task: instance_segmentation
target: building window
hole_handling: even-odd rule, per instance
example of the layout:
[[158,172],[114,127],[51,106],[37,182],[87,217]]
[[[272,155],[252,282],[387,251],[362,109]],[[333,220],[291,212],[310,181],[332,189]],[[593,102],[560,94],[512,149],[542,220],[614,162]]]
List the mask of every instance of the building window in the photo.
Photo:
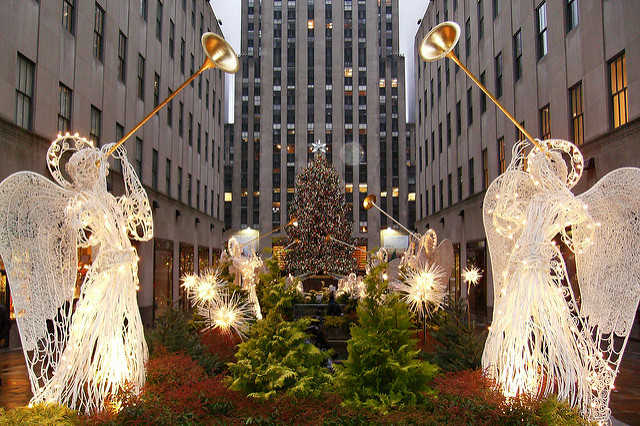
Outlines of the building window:
[[18,53],[17,62],[17,74],[16,97],[16,124],[26,129],[31,130],[32,126],[33,104],[34,76],[35,64],[22,55]]
[[185,67],[185,40],[183,39],[181,39],[180,54],[180,70],[183,75],[184,75]]
[[457,101],[456,106],[456,135],[459,136],[461,135],[461,101]]
[[[480,108],[481,116],[486,110],[486,95],[484,91],[480,91]],[[483,71],[480,75],[480,81],[481,85],[486,87],[486,72]]]
[[[173,103],[172,99],[167,105],[167,125],[168,127],[172,127],[173,114],[172,101]],[[169,97],[172,93],[172,92],[171,88],[168,88],[168,95]]]
[[125,83],[126,69],[126,53],[127,39],[125,35],[119,30],[118,51],[118,77],[119,81]]
[[72,93],[70,89],[61,83],[59,85],[59,103],[58,126],[58,132],[63,133],[70,131]]
[[[523,141],[527,138],[526,137],[522,131],[516,126],[513,127],[515,127],[516,141]],[[522,128],[525,128],[525,123],[523,120],[520,124]]]
[[184,109],[184,105],[182,101],[180,101],[179,106],[178,126],[178,132],[180,137],[184,136],[183,135],[183,121]]
[[522,56],[522,42],[521,31],[519,28],[513,37],[514,59],[514,81],[519,81],[522,77],[523,73]]
[[200,154],[201,152],[201,125],[202,124],[198,123],[197,128],[197,153]]
[[136,137],[135,151],[134,164],[134,168],[137,175],[142,180],[142,163],[143,141],[140,137]]
[[138,72],[138,85],[137,90],[138,94],[138,98],[144,101],[144,84],[145,62],[145,58],[139,53],[137,70]]
[[152,180],[151,184],[153,189],[156,190],[158,189],[158,152],[155,148],[152,151]]
[[504,137],[500,137],[497,142],[498,146],[498,154],[499,174],[501,174],[505,172],[506,163],[505,165],[505,146]]
[[75,0],[63,0],[62,19],[62,26],[68,31],[72,34],[74,34],[74,22],[75,4]]
[[470,21],[470,17],[465,23],[465,55],[467,59],[470,55],[471,45],[471,36]]
[[174,54],[175,34],[175,26],[174,22],[171,20],[170,21],[169,44],[168,48],[169,50],[169,55],[171,59],[174,59]]
[[189,172],[189,174],[187,174],[187,203],[190,207],[192,204],[192,176]]
[[627,79],[626,72],[626,56],[624,52],[614,58],[609,64],[611,97],[612,123],[613,128],[619,127],[627,123],[628,119]]
[[448,202],[448,206],[451,206],[453,203],[452,181],[452,175],[453,174],[449,173],[447,179],[447,191],[448,197],[447,195]]
[[540,110],[540,121],[541,129],[540,133],[543,140],[547,140],[551,138],[550,117],[550,108],[548,104]]
[[477,6],[478,8],[478,40],[482,40],[484,32],[484,17],[483,2],[482,0],[478,0]]
[[536,11],[537,35],[538,59],[540,59],[546,55],[548,51],[547,26],[547,19],[546,2],[542,2]]
[[573,143],[578,146],[584,142],[584,133],[583,112],[582,89],[581,81],[570,89],[571,124],[573,139]]
[[438,126],[438,134],[439,140],[438,138],[439,153],[441,154],[443,150],[443,146],[442,123],[439,123]]
[[94,37],[93,49],[95,57],[102,62],[103,61],[104,47],[104,10],[96,2],[95,7]]
[[154,108],[158,106],[159,102],[160,92],[160,76],[156,73],[154,73],[153,99],[154,107]]
[[501,8],[500,1],[501,0],[494,0],[492,1],[493,5],[493,17],[495,20],[500,13]]
[[458,201],[462,201],[463,197],[463,181],[462,166],[461,166],[459,167],[458,168],[457,176],[458,190]]
[[471,158],[468,163],[468,167],[469,185],[469,196],[472,196],[474,193],[474,176],[475,178],[474,171],[474,160],[475,159]]
[[92,105],[91,107],[90,128],[90,139],[95,142],[96,146],[100,146],[101,126],[101,110]]
[[148,0],[140,0],[140,15],[142,18],[142,19],[146,21],[147,19]]
[[182,175],[183,175],[182,171],[182,167],[178,167],[177,184],[177,191],[178,201],[181,202],[182,202]]
[[483,149],[485,150],[482,150],[482,157],[483,179],[483,189],[487,190],[489,183],[488,161],[488,154],[487,149]]
[[162,29],[163,9],[163,5],[161,1],[158,1],[157,5],[156,22],[156,38],[160,41],[161,41],[162,35]]
[[578,5],[578,0],[566,0],[566,20],[567,32],[571,31],[571,30],[577,26],[579,22]]
[[495,64],[496,92],[496,98],[501,98],[503,91],[502,77],[503,71],[502,55],[501,52],[495,57]]
[[166,168],[165,172],[166,182],[166,193],[168,197],[171,197],[171,160],[167,158],[166,161]]
[[470,126],[473,122],[473,114],[472,93],[472,89],[470,86],[467,91],[467,98],[468,118],[468,126]]
[[447,113],[446,126],[447,124],[447,146],[450,146],[451,144],[452,135],[451,128],[451,112]]
[[189,113],[188,132],[188,140],[189,146],[192,146],[193,144],[193,114],[191,113]]

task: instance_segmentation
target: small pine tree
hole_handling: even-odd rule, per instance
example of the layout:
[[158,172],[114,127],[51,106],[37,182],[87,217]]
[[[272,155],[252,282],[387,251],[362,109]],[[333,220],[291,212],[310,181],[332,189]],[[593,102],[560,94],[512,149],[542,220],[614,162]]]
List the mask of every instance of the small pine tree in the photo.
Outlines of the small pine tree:
[[486,338],[487,331],[477,332],[475,323],[469,321],[466,305],[461,299],[457,301],[450,301],[449,306],[443,311],[443,315],[439,325],[432,326],[431,334],[438,343],[434,352],[422,355],[425,359],[437,365],[444,371],[460,371],[480,368],[483,349]]
[[236,356],[237,362],[228,365],[231,374],[230,389],[246,392],[249,396],[261,399],[268,399],[280,392],[293,396],[315,396],[326,390],[332,377],[321,365],[329,356],[326,352],[322,352],[312,344],[305,330],[309,328],[312,319],[303,319],[295,321],[286,321],[287,316],[291,315],[292,303],[298,292],[293,288],[287,289],[285,278],[279,278],[277,260],[268,261],[269,272],[260,276],[259,290],[262,297],[261,304],[266,316],[253,325],[249,334],[250,338],[245,342],[240,344]]
[[386,413],[390,408],[414,404],[420,400],[421,393],[429,390],[428,383],[438,371],[437,367],[417,358],[419,351],[415,349],[417,344],[410,331],[410,314],[407,307],[395,293],[387,293],[387,283],[381,279],[383,264],[373,268],[365,278],[366,295],[357,306],[358,324],[351,326],[351,338],[348,342],[349,357],[342,367],[338,367],[336,378],[337,389],[346,399],[347,404],[370,407]]
[[328,239],[327,235],[352,246],[355,241],[351,236],[352,230],[352,222],[349,218],[350,212],[345,200],[345,189],[335,168],[320,155],[316,155],[306,168],[296,177],[295,194],[290,212],[291,216],[297,218],[298,227],[288,226],[285,246],[291,246],[291,250],[286,251],[283,258],[285,269],[299,275],[305,273],[331,273],[348,274],[356,269],[356,260],[353,256],[353,249],[344,244]]

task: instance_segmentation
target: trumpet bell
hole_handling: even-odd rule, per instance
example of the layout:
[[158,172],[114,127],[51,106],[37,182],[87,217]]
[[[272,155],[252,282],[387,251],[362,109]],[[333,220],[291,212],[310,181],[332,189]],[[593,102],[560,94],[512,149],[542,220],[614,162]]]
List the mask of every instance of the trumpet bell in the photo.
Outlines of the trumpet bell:
[[372,208],[377,200],[377,198],[375,194],[369,194],[363,201],[363,206],[365,210],[368,210]]
[[203,49],[208,58],[212,61],[215,66],[224,72],[229,73],[236,73],[239,68],[239,63],[237,55],[233,49],[225,39],[216,34],[208,32],[203,34],[201,40]]
[[427,62],[433,62],[445,57],[453,50],[459,39],[461,30],[457,23],[450,21],[446,21],[432,28],[424,38],[420,44],[418,52],[420,57]]

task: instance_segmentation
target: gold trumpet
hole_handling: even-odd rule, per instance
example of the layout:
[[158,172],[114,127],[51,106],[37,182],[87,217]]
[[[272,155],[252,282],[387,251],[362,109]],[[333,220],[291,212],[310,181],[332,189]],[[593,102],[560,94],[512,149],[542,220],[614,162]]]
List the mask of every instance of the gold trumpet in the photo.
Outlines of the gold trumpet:
[[422,41],[418,49],[419,56],[426,62],[433,62],[446,57],[454,61],[473,81],[496,105],[522,133],[531,143],[542,151],[544,150],[540,145],[524,128],[505,108],[460,61],[453,51],[454,47],[458,43],[461,29],[457,23],[450,21],[446,21],[432,28]]
[[288,226],[298,227],[298,222],[296,218],[292,217],[287,223],[277,228],[276,228],[269,232],[255,238],[241,245],[240,244],[240,248],[243,248],[249,244],[258,241],[263,238],[276,232]]
[[354,249],[355,251],[359,251],[363,252],[367,255],[367,251],[363,249],[352,244],[347,243],[335,238],[330,234],[327,234],[325,238],[326,241],[333,241],[350,248]]
[[386,212],[376,204],[377,198],[375,194],[369,194],[363,201],[363,206],[365,210],[369,210],[374,207],[389,218],[398,225],[410,235],[417,239],[419,241],[421,240],[420,236],[415,234],[404,226],[398,221]]
[[202,45],[206,58],[201,68],[190,77],[175,91],[171,94],[111,148],[107,153],[107,157],[111,154],[141,127],[155,114],[178,94],[182,90],[198,76],[204,71],[211,68],[218,68],[224,72],[229,73],[236,73],[239,68],[239,62],[236,54],[233,49],[223,37],[213,33],[208,32],[202,35],[201,40]]

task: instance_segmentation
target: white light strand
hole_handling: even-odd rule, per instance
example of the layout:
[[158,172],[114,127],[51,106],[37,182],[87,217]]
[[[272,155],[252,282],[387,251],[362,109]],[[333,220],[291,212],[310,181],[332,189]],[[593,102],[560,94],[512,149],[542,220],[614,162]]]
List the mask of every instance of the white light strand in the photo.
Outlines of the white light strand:
[[[117,198],[107,191],[108,163],[106,153],[112,145],[96,148],[86,139],[66,134],[53,141],[47,152],[47,164],[56,184],[33,172],[19,172],[8,177],[0,185],[0,253],[6,266],[33,394],[31,404],[52,401],[86,412],[101,410],[107,397],[116,394],[127,381],[137,390],[144,384],[147,351],[136,295],[138,257],[128,238],[147,242],[153,235],[152,213],[147,196],[122,147],[115,151],[114,158],[121,163],[125,194]],[[77,266],[77,248],[91,246],[94,255],[92,264],[87,271],[75,309],[73,300]],[[73,153],[66,163],[66,176],[60,169],[62,156],[68,152]]]
[[[588,191],[579,196],[573,195],[569,189],[577,183],[584,168],[582,153],[568,141],[550,140],[542,142],[546,146],[545,154],[536,148],[525,158],[526,141],[514,146],[512,161],[506,172],[493,182],[487,191],[483,205],[484,222],[494,274],[494,319],[489,331],[482,362],[507,395],[549,393],[554,392],[580,410],[589,421],[608,422],[610,414],[608,406],[609,396],[630,331],[640,295],[640,228],[637,222],[640,215],[640,199],[636,196],[640,183],[640,168],[622,168],[609,173]],[[577,278],[569,277],[559,245],[553,239],[557,236],[575,255]],[[571,285],[579,284],[581,301],[579,306]],[[562,155],[569,158],[570,170]]]

